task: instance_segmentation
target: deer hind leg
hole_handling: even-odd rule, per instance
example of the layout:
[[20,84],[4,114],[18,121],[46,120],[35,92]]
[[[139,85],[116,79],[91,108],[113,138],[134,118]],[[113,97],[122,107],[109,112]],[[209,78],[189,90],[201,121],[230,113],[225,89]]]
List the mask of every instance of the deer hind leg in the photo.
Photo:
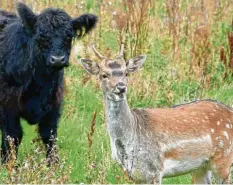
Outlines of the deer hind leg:
[[221,160],[217,160],[219,161],[214,162],[213,169],[215,179],[218,184],[231,184],[231,173],[232,159],[230,156],[228,159],[224,158]]
[[194,172],[192,175],[192,183],[195,184],[212,184],[212,179],[211,181],[212,173],[210,170],[202,170],[200,171]]
[[220,184],[231,184],[231,175],[230,168],[225,168],[223,169],[216,169],[216,171],[215,178],[217,183]]

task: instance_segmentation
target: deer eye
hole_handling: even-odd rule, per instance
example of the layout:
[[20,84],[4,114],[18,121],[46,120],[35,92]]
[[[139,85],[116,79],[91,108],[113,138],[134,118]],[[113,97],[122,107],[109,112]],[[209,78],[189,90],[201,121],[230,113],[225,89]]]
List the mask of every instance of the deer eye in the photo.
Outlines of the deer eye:
[[104,79],[108,78],[107,74],[102,74],[102,78]]

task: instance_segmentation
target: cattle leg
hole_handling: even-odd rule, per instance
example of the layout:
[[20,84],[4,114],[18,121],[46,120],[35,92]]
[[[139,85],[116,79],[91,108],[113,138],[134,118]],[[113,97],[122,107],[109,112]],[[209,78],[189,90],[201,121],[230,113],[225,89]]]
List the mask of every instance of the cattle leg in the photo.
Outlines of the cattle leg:
[[48,161],[49,166],[50,165],[59,161],[59,158],[57,153],[56,144],[57,132],[58,120],[60,116],[60,114],[59,110],[52,110],[54,111],[49,113],[40,121],[39,126],[39,133],[46,147],[47,152],[46,156]]
[[1,122],[2,122],[1,126],[2,136],[1,153],[1,157],[2,163],[6,163],[7,162],[13,157],[15,157],[11,155],[15,155],[16,158],[18,153],[18,148],[21,142],[23,134],[22,129],[20,124],[20,120],[18,116],[13,112],[8,110],[6,110],[2,116],[1,114]]

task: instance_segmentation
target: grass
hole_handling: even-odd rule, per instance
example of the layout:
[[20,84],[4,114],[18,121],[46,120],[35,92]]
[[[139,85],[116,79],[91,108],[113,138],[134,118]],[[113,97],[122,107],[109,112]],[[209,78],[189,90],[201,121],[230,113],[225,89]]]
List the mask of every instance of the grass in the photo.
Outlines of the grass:
[[[111,158],[109,139],[106,130],[103,115],[102,95],[99,90],[95,89],[93,84],[89,83],[84,87],[79,79],[84,71],[79,69],[76,65],[72,66],[66,70],[66,75],[69,80],[64,104],[63,113],[60,122],[58,132],[59,137],[58,142],[60,158],[65,158],[65,164],[60,171],[61,175],[64,173],[70,177],[63,182],[68,183],[129,183],[126,177],[122,177],[122,172],[119,166]],[[38,155],[36,151],[38,143],[32,143],[32,140],[37,137],[36,130],[36,126],[30,126],[23,122],[24,137],[19,152],[19,169],[24,167],[25,160],[28,160],[29,155]],[[89,148],[87,136],[90,131],[90,126],[93,116],[94,111],[97,111],[97,118],[95,127],[95,131],[92,137],[93,145]],[[188,176],[165,180],[165,183],[188,183],[189,181]],[[6,169],[2,168],[0,171],[0,179],[2,178],[1,182],[15,182],[9,180]],[[41,163],[41,159],[43,159],[45,155],[43,151],[39,152],[40,157],[36,158],[37,163]],[[45,169],[38,169],[42,176],[49,170],[45,167]],[[34,182],[24,179],[20,181],[16,181],[16,183],[29,183]],[[58,176],[48,177],[56,182],[58,177]],[[43,183],[43,178],[38,178],[36,183]],[[62,171],[67,169],[71,168],[70,173],[66,174],[68,172]],[[13,174],[13,176],[18,176],[18,174]],[[33,168],[29,166],[28,169]],[[34,165],[32,163],[28,165]]]
[[[126,42],[126,57],[129,58],[133,54],[147,53],[147,60],[143,68],[136,74],[130,76],[129,85],[128,100],[131,107],[166,107],[176,104],[192,101],[196,99],[216,99],[228,105],[233,106],[233,90],[232,69],[220,59],[220,48],[223,46],[228,64],[230,59],[230,49],[227,35],[232,32],[232,21],[233,9],[228,0],[218,1],[216,6],[209,0],[203,1],[204,5],[199,8],[200,4],[195,1],[179,0],[175,1],[171,0],[150,1],[148,14],[143,14],[142,23],[139,14],[140,4],[132,8],[130,4],[123,0],[103,1],[88,0],[84,2],[78,0],[60,1],[56,0],[44,1],[37,1],[27,0],[26,2],[32,6],[34,10],[38,11],[48,6],[61,7],[74,16],[87,12],[96,13],[100,19],[98,26],[90,35],[79,41],[74,43],[74,50],[71,56],[72,65],[65,70],[66,82],[66,91],[63,110],[58,129],[58,146],[61,163],[50,169],[46,166],[44,149],[42,144],[37,141],[37,127],[28,125],[22,120],[23,129],[25,134],[19,151],[18,168],[15,170],[8,166],[0,166],[0,183],[103,183],[132,183],[123,173],[120,167],[111,158],[110,146],[104,116],[102,94],[96,80],[88,76],[77,62],[77,58],[89,56],[93,59],[93,55],[87,46],[91,41],[95,41],[102,52],[113,56],[118,52],[119,42]],[[190,174],[162,180],[164,184],[191,184]],[[97,113],[95,130],[91,138],[93,143],[90,148],[88,141],[88,136],[95,111]],[[0,0],[1,8],[10,10],[14,9],[12,1]],[[127,25],[124,19],[131,7],[134,11],[135,17],[128,19]],[[119,15],[117,23],[113,13]],[[121,2],[127,3],[123,7]]]
[[[53,182],[59,182],[59,175],[67,176],[69,177],[62,180],[63,183],[131,183],[123,174],[119,166],[111,158],[109,139],[106,130],[106,126],[104,120],[103,112],[102,95],[98,87],[97,90],[94,81],[90,81],[83,87],[81,77],[85,72],[77,65],[73,64],[70,68],[66,70],[67,84],[67,89],[62,116],[60,122],[58,131],[59,139],[58,137],[59,154],[61,159],[64,159],[59,173],[48,177],[50,180],[53,179]],[[25,161],[31,155],[37,156],[37,143],[32,143],[32,140],[37,137],[36,130],[36,126],[29,126],[23,121],[24,137],[19,152],[19,161],[20,168],[23,168]],[[233,87],[232,85],[226,85],[225,87],[207,92],[204,97],[221,100],[229,105],[232,103]],[[154,106],[156,103],[148,101],[144,96],[142,101],[138,102],[132,98],[133,91],[130,89],[132,91],[128,94],[131,107],[147,107]],[[163,183],[168,184],[190,184],[190,176],[188,175],[178,177],[165,179],[164,179]],[[87,136],[90,131],[90,127],[94,112],[97,111],[97,118],[95,127],[95,131],[92,137],[93,145],[89,148]],[[2,178],[1,182],[15,182],[13,181],[9,181],[8,173],[4,167],[0,171],[0,179]],[[45,156],[42,149],[39,155],[40,157],[36,158],[38,165]],[[39,172],[44,177],[48,170],[45,165],[44,169],[38,168]],[[38,177],[38,179],[34,182],[38,183],[51,182],[51,181],[43,181],[43,178]],[[184,88],[185,93],[189,94],[186,84],[183,84],[179,87]],[[28,181],[25,179],[21,181],[15,181],[18,183],[30,183],[34,181]],[[157,92],[158,96],[162,96],[163,92]],[[55,174],[57,169],[53,170]],[[176,100],[177,104],[180,100]],[[31,163],[32,166],[29,169],[35,164]]]

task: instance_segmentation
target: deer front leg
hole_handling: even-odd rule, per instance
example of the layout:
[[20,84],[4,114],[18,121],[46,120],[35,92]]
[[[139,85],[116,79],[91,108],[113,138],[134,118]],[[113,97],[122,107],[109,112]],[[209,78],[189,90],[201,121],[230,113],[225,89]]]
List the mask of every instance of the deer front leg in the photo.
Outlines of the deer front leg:
[[192,183],[195,184],[212,184],[212,179],[211,181],[212,173],[210,170],[204,169],[193,173],[192,176]]
[[145,176],[144,177],[143,183],[152,184],[162,184],[162,165],[161,160],[157,158],[156,163],[151,159],[147,156],[150,154],[145,153],[144,157],[140,157],[141,159],[140,167],[141,175]]
[[162,171],[156,171],[158,172],[148,173],[148,174],[146,178],[146,183],[149,184],[160,184],[158,185],[162,184]]
[[[141,173],[137,171],[134,171],[133,178],[132,178],[136,183],[137,184],[162,184],[162,172],[160,171],[154,172],[156,171],[146,171],[143,172]],[[145,166],[144,165],[144,170],[145,170]]]

